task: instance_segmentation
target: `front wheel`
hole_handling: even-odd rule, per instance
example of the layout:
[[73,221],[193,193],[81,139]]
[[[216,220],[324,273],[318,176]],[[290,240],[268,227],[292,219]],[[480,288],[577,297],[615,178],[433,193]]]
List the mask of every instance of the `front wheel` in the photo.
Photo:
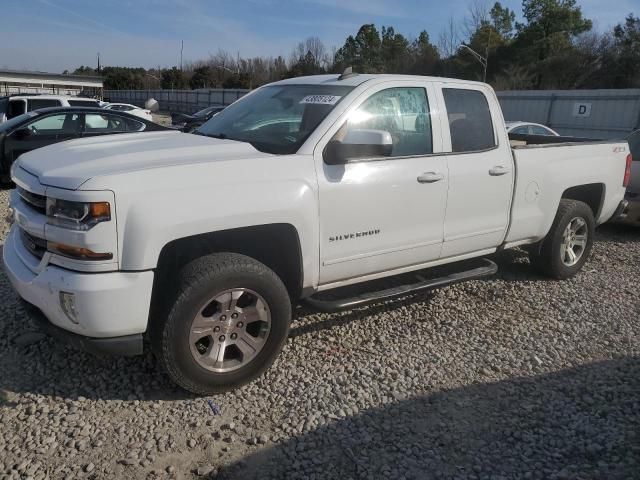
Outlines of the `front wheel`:
[[533,265],[542,273],[557,279],[567,279],[577,274],[587,260],[592,248],[594,238],[595,226],[594,216],[590,207],[583,202],[574,200],[562,199],[552,226],[537,252],[530,252],[530,257]]
[[197,259],[184,267],[179,276],[180,287],[178,296],[164,322],[156,327],[161,331],[155,333],[154,349],[157,356],[174,382],[193,393],[206,395],[225,391],[245,384],[263,373],[273,362],[282,348],[287,337],[291,318],[291,304],[286,288],[278,276],[263,264],[249,257],[231,253],[218,253]]

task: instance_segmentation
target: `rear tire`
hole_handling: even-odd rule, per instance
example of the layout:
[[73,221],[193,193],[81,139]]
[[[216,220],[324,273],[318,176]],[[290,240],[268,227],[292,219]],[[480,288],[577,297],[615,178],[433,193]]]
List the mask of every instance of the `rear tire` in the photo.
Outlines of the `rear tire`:
[[537,270],[546,275],[558,279],[569,279],[579,272],[589,257],[593,244],[595,225],[594,215],[590,207],[583,202],[574,200],[562,199],[550,231],[541,243],[540,248],[529,252],[531,262]]
[[199,395],[208,395],[233,389],[251,381],[263,373],[273,362],[281,350],[288,335],[291,318],[291,302],[286,288],[278,276],[263,264],[247,256],[231,253],[216,253],[192,261],[180,271],[177,297],[164,320],[156,325],[152,337],[154,352],[173,381],[184,389]]

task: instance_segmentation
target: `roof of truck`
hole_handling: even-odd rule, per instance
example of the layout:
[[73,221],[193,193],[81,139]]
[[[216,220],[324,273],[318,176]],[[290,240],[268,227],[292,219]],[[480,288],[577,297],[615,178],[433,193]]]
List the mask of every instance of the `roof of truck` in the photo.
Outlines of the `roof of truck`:
[[440,77],[421,76],[411,75],[387,74],[353,74],[341,80],[339,74],[331,74],[327,75],[318,75],[298,77],[287,79],[272,83],[271,85],[302,84],[316,84],[335,85],[358,86],[365,82],[372,80],[385,80],[389,81],[396,80],[413,80],[420,79],[434,81],[445,81],[448,83],[455,83],[485,85],[481,82]]

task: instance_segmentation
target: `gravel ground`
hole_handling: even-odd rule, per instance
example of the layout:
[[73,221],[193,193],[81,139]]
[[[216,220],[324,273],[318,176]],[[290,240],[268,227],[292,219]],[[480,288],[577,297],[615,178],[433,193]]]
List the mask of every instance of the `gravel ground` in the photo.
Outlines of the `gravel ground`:
[[[535,276],[521,251],[508,252],[496,257],[502,271],[492,279],[464,283],[428,294],[341,314],[325,315],[298,309],[290,337],[280,358],[264,378],[232,393],[208,398],[196,398],[170,385],[151,355],[131,359],[97,358],[65,347],[37,333],[19,306],[4,274],[0,274],[0,478],[312,478],[627,479],[640,477],[640,231],[607,225],[599,230],[593,258],[577,278],[560,283]],[[6,192],[0,192],[0,219],[6,216]],[[0,234],[6,235],[6,225],[0,222]]]

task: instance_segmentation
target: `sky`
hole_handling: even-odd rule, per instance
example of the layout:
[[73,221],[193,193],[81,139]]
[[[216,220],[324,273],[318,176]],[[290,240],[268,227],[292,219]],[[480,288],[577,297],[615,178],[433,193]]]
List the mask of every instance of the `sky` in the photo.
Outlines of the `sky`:
[[[288,58],[296,43],[310,36],[318,36],[328,48],[341,46],[348,35],[354,35],[362,24],[369,23],[394,27],[396,31],[413,38],[426,29],[434,44],[451,17],[462,23],[472,0],[342,0],[338,1],[326,0],[0,0],[3,22],[0,46],[0,68],[35,70],[53,72],[72,70],[81,65],[95,66],[100,51],[102,65],[157,67],[179,65],[181,41],[185,41],[183,56],[185,62],[207,58],[221,49],[244,57],[281,55]],[[599,31],[605,31],[623,20],[628,13],[640,14],[640,2],[636,0],[578,0],[586,17],[591,18]],[[521,14],[521,0],[502,0],[502,4]]]

